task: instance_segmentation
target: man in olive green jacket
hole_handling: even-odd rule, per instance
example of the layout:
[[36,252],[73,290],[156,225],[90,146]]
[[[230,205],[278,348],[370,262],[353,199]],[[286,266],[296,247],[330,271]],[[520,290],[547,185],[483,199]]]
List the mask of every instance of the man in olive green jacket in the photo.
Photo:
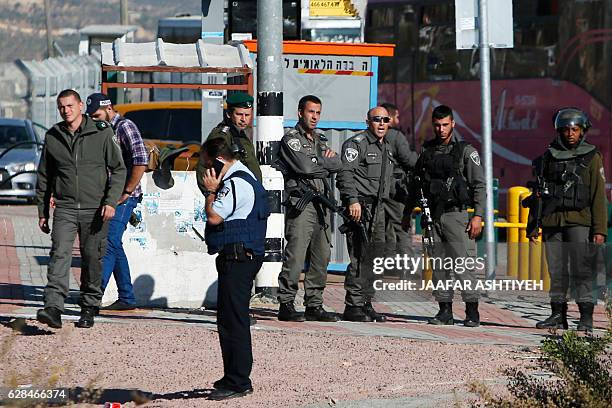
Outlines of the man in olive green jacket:
[[[223,138],[233,152],[239,159],[255,176],[261,183],[262,179],[262,174],[252,141],[252,129],[250,126],[252,120],[253,106],[253,97],[244,92],[230,94],[227,99],[227,108],[224,114],[224,120],[213,129],[208,136],[206,140],[211,140],[215,138]],[[200,156],[196,170],[196,177],[198,186],[202,193],[207,192],[202,182],[206,169],[204,165],[202,152],[200,152]]]
[[[584,137],[591,125],[585,113],[575,108],[563,108],[555,114],[554,125],[559,135],[542,156],[534,161],[534,166],[543,186],[539,194],[542,200],[541,224],[551,282],[550,292],[552,315],[545,320],[536,324],[536,328],[568,328],[567,317],[567,294],[571,277],[574,281],[577,302],[580,312],[580,321],[577,330],[592,331],[593,323],[592,316],[596,299],[593,293],[593,283],[595,279],[596,255],[601,245],[605,242],[607,231],[607,206],[605,194],[605,179],[602,156],[595,146],[586,142]],[[535,240],[538,235],[537,228],[527,232],[531,239]]]
[[[104,254],[108,225],[107,221],[113,218],[116,205],[124,186],[126,171],[119,146],[114,139],[114,133],[109,123],[96,121],[82,114],[83,104],[78,93],[69,89],[58,94],[57,105],[63,121],[55,125],[47,132],[38,170],[37,193],[40,230],[45,233],[52,232],[51,258],[48,267],[48,282],[44,291],[44,309],[38,310],[37,319],[53,328],[60,328],[65,299],[68,295],[72,250],[75,238],[78,234],[82,259],[80,295],[81,316],[76,325],[82,328],[92,327],[102,296],[101,285],[102,267],[101,260]],[[50,199],[54,200],[53,229],[49,229]]]

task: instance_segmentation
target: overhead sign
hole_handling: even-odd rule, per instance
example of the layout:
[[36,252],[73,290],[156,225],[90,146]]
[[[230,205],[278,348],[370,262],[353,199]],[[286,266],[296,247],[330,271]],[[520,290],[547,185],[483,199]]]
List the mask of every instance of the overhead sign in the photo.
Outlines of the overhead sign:
[[[286,126],[292,126],[298,121],[297,106],[299,99],[305,95],[312,94],[322,99],[323,107],[319,128],[362,129],[366,127],[365,120],[367,111],[376,104],[377,82],[377,57],[357,56],[287,54],[283,55],[283,79],[284,89],[283,94],[284,104],[283,113]],[[254,71],[256,84],[256,69]]]
[[[488,37],[490,46],[494,48],[513,48],[514,33],[513,30],[513,10],[512,1],[504,0],[488,0]],[[456,49],[471,49],[478,48],[480,39],[479,28],[479,0],[455,0],[456,34]]]
[[310,0],[310,17],[357,17],[357,11],[350,0]]
[[[348,129],[357,130],[366,128],[365,118],[368,110],[377,105],[378,83],[378,58],[393,56],[395,46],[391,44],[362,44],[295,41],[284,41],[281,64],[283,71],[283,105],[284,127],[294,126],[298,119],[297,104],[302,97],[309,94],[318,96],[322,101],[322,113],[318,128],[327,129]],[[251,58],[257,62],[257,41],[245,41],[244,44],[251,53]],[[257,84],[257,78],[254,78],[253,84]],[[254,68],[254,77],[258,71]]]

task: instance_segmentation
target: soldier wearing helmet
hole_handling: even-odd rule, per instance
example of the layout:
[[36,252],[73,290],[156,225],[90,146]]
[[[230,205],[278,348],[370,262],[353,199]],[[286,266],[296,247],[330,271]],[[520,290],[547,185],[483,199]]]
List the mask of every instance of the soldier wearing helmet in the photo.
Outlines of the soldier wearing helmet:
[[[553,121],[557,136],[541,157],[534,161],[534,170],[544,186],[541,193],[542,205],[541,226],[551,280],[550,295],[552,313],[548,318],[536,325],[537,328],[568,328],[567,317],[567,296],[571,277],[575,291],[575,299],[580,311],[580,319],[578,330],[592,332],[593,321],[592,317],[596,299],[593,292],[593,283],[595,276],[595,256],[598,246],[605,242],[607,230],[607,218],[605,190],[605,179],[602,156],[597,147],[585,141],[585,136],[591,125],[587,115],[578,108],[563,108],[556,112]],[[537,239],[538,233],[537,228],[527,232],[532,240]]]

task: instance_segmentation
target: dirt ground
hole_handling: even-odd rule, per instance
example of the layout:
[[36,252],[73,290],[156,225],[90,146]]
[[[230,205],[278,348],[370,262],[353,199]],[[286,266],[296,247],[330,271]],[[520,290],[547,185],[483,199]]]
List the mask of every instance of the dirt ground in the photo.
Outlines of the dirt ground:
[[0,327],[1,360],[0,381],[4,384],[31,384],[48,385],[51,380],[66,388],[103,390],[97,402],[112,401],[131,406],[144,402],[146,407],[204,407],[221,406],[244,407],[297,407],[310,404],[365,400],[375,398],[425,397],[455,390],[465,396],[466,384],[477,379],[499,386],[505,380],[499,369],[525,363],[524,355],[534,353],[526,347],[509,346],[454,344],[375,336],[361,336],[253,329],[254,363],[252,378],[255,391],[252,395],[229,402],[217,402],[205,400],[214,381],[222,376],[222,366],[217,334],[214,330],[195,324],[171,324],[153,321],[138,321],[126,323],[98,323],[91,329],[78,329],[65,320],[62,330],[52,331],[32,320],[27,320],[24,334],[19,334],[4,326]]

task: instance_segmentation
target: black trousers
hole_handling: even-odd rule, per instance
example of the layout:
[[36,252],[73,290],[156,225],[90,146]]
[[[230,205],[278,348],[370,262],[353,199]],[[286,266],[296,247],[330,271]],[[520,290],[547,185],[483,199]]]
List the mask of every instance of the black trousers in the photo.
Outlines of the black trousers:
[[262,266],[263,256],[254,257],[254,259],[243,262],[227,261],[220,254],[216,260],[218,278],[217,324],[224,368],[224,381],[226,388],[240,392],[251,387],[250,375],[253,361],[250,327],[249,305],[253,280]]

